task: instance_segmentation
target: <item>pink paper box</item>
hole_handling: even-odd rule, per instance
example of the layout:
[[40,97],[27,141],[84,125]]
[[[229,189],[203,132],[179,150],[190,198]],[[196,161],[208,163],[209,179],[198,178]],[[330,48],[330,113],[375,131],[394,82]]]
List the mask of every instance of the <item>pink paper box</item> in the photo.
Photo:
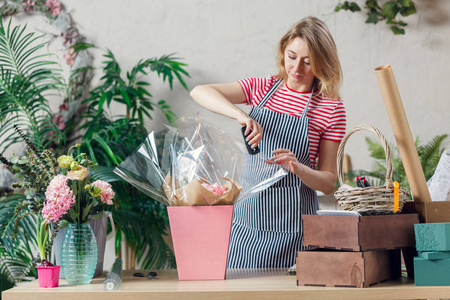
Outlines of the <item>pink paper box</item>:
[[168,206],[168,212],[177,266],[178,276],[179,280],[221,280],[225,279],[231,225],[233,210],[233,205],[228,205],[224,206],[194,206],[190,207],[182,206]]

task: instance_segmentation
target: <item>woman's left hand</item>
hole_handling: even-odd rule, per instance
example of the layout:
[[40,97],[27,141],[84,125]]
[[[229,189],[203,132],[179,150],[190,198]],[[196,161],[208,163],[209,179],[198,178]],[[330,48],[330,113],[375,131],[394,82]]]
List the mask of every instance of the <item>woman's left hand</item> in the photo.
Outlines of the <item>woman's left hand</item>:
[[296,157],[291,151],[287,149],[280,148],[275,150],[272,153],[273,157],[265,161],[270,164],[280,164],[291,172],[299,176],[300,176],[307,167],[299,162]]

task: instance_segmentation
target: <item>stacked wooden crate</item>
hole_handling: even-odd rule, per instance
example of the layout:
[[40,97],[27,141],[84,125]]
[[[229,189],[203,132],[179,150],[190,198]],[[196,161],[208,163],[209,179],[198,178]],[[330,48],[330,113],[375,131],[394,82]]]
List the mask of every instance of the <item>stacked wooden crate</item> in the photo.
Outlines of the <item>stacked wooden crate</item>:
[[297,252],[297,285],[348,287],[368,287],[377,283],[401,276],[401,256],[400,249],[414,248],[414,224],[419,222],[417,214],[401,214],[399,215],[349,216],[303,215],[304,245],[315,249]]
[[450,285],[450,223],[430,223],[428,224],[415,224],[416,250],[417,248],[418,255],[414,260],[415,286],[446,286]]

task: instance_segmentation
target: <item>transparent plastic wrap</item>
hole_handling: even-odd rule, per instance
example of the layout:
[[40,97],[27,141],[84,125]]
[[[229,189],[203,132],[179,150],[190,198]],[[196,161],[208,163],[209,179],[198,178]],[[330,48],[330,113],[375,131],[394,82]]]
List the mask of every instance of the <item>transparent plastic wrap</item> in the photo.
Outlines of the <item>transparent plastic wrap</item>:
[[178,121],[177,128],[167,127],[164,134],[152,132],[134,153],[115,168],[114,172],[146,194],[166,205],[175,206],[222,205],[231,205],[243,200],[250,195],[258,192],[272,185],[286,175],[287,171],[280,166],[266,163],[267,158],[262,152],[251,156],[252,164],[264,166],[264,172],[253,173],[251,167],[245,168],[245,160],[249,159],[243,140],[234,138],[199,116],[195,115],[182,118]]

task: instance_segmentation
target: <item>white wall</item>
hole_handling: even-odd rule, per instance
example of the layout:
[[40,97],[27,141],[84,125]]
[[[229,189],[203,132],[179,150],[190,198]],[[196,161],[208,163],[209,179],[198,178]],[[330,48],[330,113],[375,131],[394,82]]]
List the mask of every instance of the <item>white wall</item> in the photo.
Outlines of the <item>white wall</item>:
[[[408,24],[405,36],[394,36],[386,24],[373,25],[364,23],[366,16],[361,13],[333,12],[337,0],[308,1],[304,0],[232,0],[226,1],[178,0],[168,1],[146,0],[123,1],[97,0],[62,1],[87,40],[113,52],[124,70],[129,70],[140,58],[148,58],[176,52],[189,65],[187,69],[191,75],[187,82],[190,89],[199,84],[219,82],[230,82],[250,76],[265,76],[276,73],[275,56],[278,40],[293,23],[308,15],[314,15],[324,20],[330,28],[337,44],[344,74],[342,95],[347,111],[348,129],[358,124],[367,123],[379,128],[391,143],[395,142],[373,68],[387,64],[392,65],[413,136],[426,142],[436,135],[450,132],[449,106],[446,96],[450,88],[446,81],[450,76],[450,1],[440,0],[416,0],[418,13],[405,19]],[[151,90],[156,99],[166,99],[179,116],[198,111],[234,134],[239,135],[237,122],[221,117],[217,117],[199,107],[178,84],[173,93],[153,74]],[[355,168],[370,169],[370,161],[362,135],[352,136],[346,147]],[[52,31],[42,16],[14,18],[21,22],[29,22],[29,30]],[[148,129],[160,128],[163,115],[156,112],[154,122],[148,122]],[[93,52],[97,66],[102,61],[101,52]],[[62,57],[62,48],[54,50]],[[55,101],[52,107],[57,107],[60,101]],[[60,45],[57,40],[52,45]],[[364,1],[359,1],[362,7]]]
[[[342,95],[347,111],[348,129],[358,124],[367,123],[379,128],[391,143],[395,143],[392,131],[373,69],[384,64],[392,65],[413,136],[427,142],[437,134],[450,133],[449,102],[446,98],[450,91],[450,0],[415,0],[418,13],[405,19],[408,24],[405,36],[394,36],[386,24],[373,25],[364,23],[366,16],[360,13],[333,12],[338,0],[227,0],[176,0],[168,1],[146,0],[123,1],[113,0],[79,0],[74,1],[62,1],[77,23],[82,34],[87,37],[87,41],[111,50],[122,65],[123,71],[131,68],[138,60],[175,52],[189,65],[188,70],[192,77],[187,82],[190,89],[198,84],[235,81],[250,76],[265,76],[276,73],[275,56],[278,40],[293,23],[306,16],[313,15],[323,19],[329,27],[337,43],[344,74]],[[172,93],[153,75],[151,91],[157,99],[165,99],[171,104],[178,115],[199,111],[225,129],[238,135],[238,124],[223,117],[218,117],[200,108],[178,84]],[[354,168],[370,169],[371,164],[362,135],[350,139],[345,151],[351,156]],[[33,17],[29,28],[41,29],[45,22],[43,17]],[[160,113],[155,122],[148,122],[148,129],[159,128],[163,118]],[[101,61],[100,53],[96,52],[96,64]],[[21,22],[30,20],[21,18]],[[361,7],[365,1],[360,0]]]

